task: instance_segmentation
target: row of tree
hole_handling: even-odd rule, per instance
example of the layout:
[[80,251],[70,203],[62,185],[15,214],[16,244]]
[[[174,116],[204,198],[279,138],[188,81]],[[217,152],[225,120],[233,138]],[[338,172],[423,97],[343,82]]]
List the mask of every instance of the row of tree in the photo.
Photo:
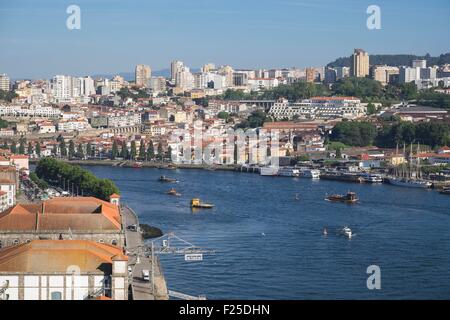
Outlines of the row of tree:
[[93,196],[108,201],[110,196],[114,193],[119,194],[119,190],[115,184],[110,179],[101,179],[97,177],[89,171],[76,165],[72,165],[56,159],[47,157],[41,159],[38,163],[35,172],[38,177],[51,185],[57,186],[64,188],[68,185],[76,186],[80,193],[86,196]]
[[379,130],[372,124],[368,122],[354,121],[344,121],[337,124],[334,128],[329,138],[332,141],[340,142],[349,146],[363,146],[376,145],[380,147],[396,147],[397,144],[403,144],[418,143],[429,146],[433,148],[450,144],[450,127],[447,123],[431,122],[426,122],[414,123],[402,121],[384,122]]
[[[150,140],[147,147],[144,139],[143,138],[140,142],[139,150],[137,150],[136,142],[132,140],[130,148],[127,147],[126,143],[121,144],[119,149],[119,143],[114,139],[110,156],[111,160],[118,158],[133,160],[137,160],[136,159],[144,161],[154,160],[156,159],[161,160],[165,157],[163,147],[161,142],[158,143],[157,149],[157,153],[155,153],[153,141]],[[168,155],[172,154],[171,153],[171,149],[169,145],[168,151]]]
[[17,146],[17,141],[12,141],[10,145],[7,140],[4,140],[2,144],[0,145],[0,149],[6,150],[10,150],[13,154],[26,154],[31,155],[35,153],[39,156],[40,156],[41,152],[41,148],[39,143],[38,143],[34,146],[30,141],[26,147],[26,141],[23,137],[19,139],[19,146]]

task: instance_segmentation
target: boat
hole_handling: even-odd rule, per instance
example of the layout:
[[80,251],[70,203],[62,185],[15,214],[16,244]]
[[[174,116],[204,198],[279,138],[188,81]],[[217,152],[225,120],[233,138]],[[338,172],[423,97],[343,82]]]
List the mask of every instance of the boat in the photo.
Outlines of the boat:
[[341,231],[341,233],[345,236],[350,239],[351,238],[353,234],[351,229],[349,227],[345,226]]
[[290,177],[297,177],[301,174],[300,173],[299,169],[294,168],[290,167],[283,167],[279,169],[278,174],[279,176]]
[[413,188],[430,188],[432,185],[432,183],[424,180],[416,179],[398,178],[392,177],[387,179],[390,184],[397,186]]
[[300,172],[299,176],[304,178],[319,179],[320,179],[320,171],[315,169],[304,168],[300,168]]
[[260,170],[260,175],[263,176],[277,176],[278,174],[279,168],[274,166],[267,166],[265,167],[261,167]]
[[214,207],[214,204],[202,203],[199,198],[194,198],[192,199],[191,200],[191,208],[195,208],[210,209]]
[[381,176],[382,175],[376,174],[367,173],[363,173],[359,176],[363,179],[363,182],[368,183],[382,183],[383,181],[383,180]]
[[158,180],[161,182],[167,182],[172,183],[179,182],[176,179],[170,178],[163,175],[164,176],[161,176]]
[[325,199],[329,201],[340,202],[344,202],[350,204],[355,203],[359,200],[357,197],[356,193],[352,192],[348,192],[346,195],[341,195],[337,194],[325,197],[327,198]]
[[136,162],[131,166],[134,168],[142,168],[143,165],[142,162]]
[[442,194],[450,195],[450,187],[444,187],[443,189],[438,192]]
[[172,170],[176,170],[177,168],[177,166],[173,164],[170,164],[166,166],[165,169]]
[[171,189],[166,193],[169,195],[177,196],[181,196],[181,194],[176,191],[177,190],[173,188]]

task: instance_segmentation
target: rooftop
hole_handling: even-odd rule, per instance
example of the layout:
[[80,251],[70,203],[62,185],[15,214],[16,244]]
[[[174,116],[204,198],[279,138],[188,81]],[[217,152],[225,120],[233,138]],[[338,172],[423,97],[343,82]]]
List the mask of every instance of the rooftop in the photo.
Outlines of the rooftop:
[[0,272],[26,272],[39,273],[43,272],[48,273],[56,272],[61,273],[67,273],[71,266],[79,266],[81,273],[90,272],[96,272],[111,273],[111,264],[115,256],[123,257],[127,261],[127,256],[123,256],[122,249],[108,244],[101,244],[96,242],[84,240],[34,240],[28,243],[9,247],[0,250]]
[[50,199],[37,204],[18,204],[8,209],[0,214],[0,230],[45,231],[65,230],[94,231],[121,230],[121,221],[119,208],[113,204],[93,197],[65,197]]

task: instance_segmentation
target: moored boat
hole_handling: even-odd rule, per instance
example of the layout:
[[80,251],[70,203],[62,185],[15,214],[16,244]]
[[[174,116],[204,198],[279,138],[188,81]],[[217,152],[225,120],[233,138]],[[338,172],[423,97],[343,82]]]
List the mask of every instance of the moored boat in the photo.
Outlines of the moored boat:
[[169,195],[177,196],[181,196],[181,194],[177,192],[177,190],[173,188],[171,189],[166,193]]
[[298,177],[300,173],[299,169],[294,168],[290,167],[283,167],[279,169],[278,174],[279,176],[290,177]]
[[394,178],[389,178],[387,179],[390,184],[397,186],[413,188],[430,188],[432,185],[432,183],[424,180],[416,179],[397,178],[393,177]]
[[320,179],[320,171],[315,169],[304,168],[300,168],[300,174],[299,176],[304,178],[319,179]]
[[443,189],[438,192],[442,194],[450,195],[450,187],[444,187]]
[[263,176],[274,176],[278,175],[279,169],[279,167],[273,166],[268,166],[264,167],[261,167],[260,170],[260,175]]
[[363,182],[368,183],[382,183],[383,181],[383,180],[381,176],[382,175],[376,174],[367,173],[363,173],[359,176],[363,179]]

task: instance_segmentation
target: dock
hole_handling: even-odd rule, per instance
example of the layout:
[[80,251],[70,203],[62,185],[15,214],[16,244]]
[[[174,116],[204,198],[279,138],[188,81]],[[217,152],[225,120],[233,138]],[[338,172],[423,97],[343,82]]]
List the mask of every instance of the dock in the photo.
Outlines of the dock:
[[[125,233],[126,250],[129,256],[128,264],[132,267],[132,271],[130,275],[129,282],[131,289],[131,295],[133,300],[169,300],[169,294],[166,283],[159,260],[157,256],[154,257],[155,262],[145,254],[144,245],[144,240],[139,229],[139,220],[135,212],[127,206],[122,206],[121,209],[123,229],[124,229]],[[148,270],[151,272],[153,266],[154,270],[154,277],[151,277],[149,282],[142,279],[142,270]],[[127,228],[132,225],[138,226],[138,231],[132,231]],[[154,279],[154,283],[152,283],[152,278]]]

